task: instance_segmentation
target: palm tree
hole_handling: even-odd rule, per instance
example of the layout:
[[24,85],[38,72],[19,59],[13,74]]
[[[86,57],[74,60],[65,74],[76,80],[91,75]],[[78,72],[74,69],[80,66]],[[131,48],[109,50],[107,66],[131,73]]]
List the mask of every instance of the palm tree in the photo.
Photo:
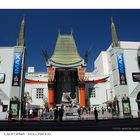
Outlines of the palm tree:
[[43,99],[44,105],[45,106],[43,107],[48,108],[48,99],[45,95]]

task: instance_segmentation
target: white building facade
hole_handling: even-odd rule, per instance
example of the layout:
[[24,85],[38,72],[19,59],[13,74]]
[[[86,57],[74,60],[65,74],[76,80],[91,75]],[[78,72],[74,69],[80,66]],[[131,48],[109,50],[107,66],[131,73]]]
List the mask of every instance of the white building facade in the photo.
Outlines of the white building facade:
[[7,119],[8,115],[8,112],[12,112],[13,119],[14,118],[21,118],[23,106],[22,102],[21,98],[22,99],[24,92],[25,82],[24,77],[25,79],[26,61],[26,49],[24,41],[25,25],[25,23],[24,18],[21,23],[21,26],[19,35],[16,46],[12,46],[6,47],[8,46],[1,46],[0,49],[0,119]]
[[[90,99],[90,105],[93,106],[99,107],[101,109],[103,107],[105,107],[106,109],[107,104],[106,106],[106,101],[111,100],[113,93],[112,89],[111,89],[109,81],[111,80],[108,77],[107,80],[108,81],[101,83],[100,82],[93,85],[94,91],[95,96],[91,96]],[[92,76],[92,81],[93,79],[95,80],[107,77],[111,76],[110,75],[109,70],[109,66],[107,53],[108,52],[105,51],[101,52],[97,58],[94,63],[94,70]]]
[[98,88],[94,91],[96,91],[96,95],[99,95],[95,98],[90,99],[92,107],[94,105],[101,105],[101,106],[105,103],[113,108],[111,109],[114,110],[119,117],[138,117],[140,108],[140,83],[139,85],[140,79],[140,42],[120,41],[118,41],[117,33],[116,30],[115,25],[112,20],[111,28],[112,34],[112,43],[108,48],[106,51],[101,52],[97,58],[94,63],[94,68],[93,75],[94,79],[96,76],[97,78],[106,76],[108,77],[106,82],[104,83],[99,83],[93,86]]
[[21,46],[15,46],[13,47],[0,47],[0,99],[2,102],[2,104],[0,106],[1,110],[0,111],[1,115],[1,119],[5,119],[8,116],[7,113],[8,110],[13,109],[14,114],[13,115],[13,116],[17,116],[19,115],[19,111],[21,111],[20,100],[21,97],[24,90],[24,81],[25,63],[25,59],[26,51],[25,47]]
[[[126,112],[127,115],[127,111],[130,112],[133,117],[137,117],[138,115],[138,104],[136,101],[138,95],[140,91],[140,89],[139,82],[134,80],[134,76],[132,75],[138,74],[135,76],[139,76],[140,70],[138,62],[138,52],[140,44],[140,42],[119,41],[119,47],[115,47],[111,44],[108,49],[104,52],[101,52],[97,59],[95,60],[94,64],[95,68],[93,74],[94,80],[97,75],[97,79],[98,78],[102,76],[108,76],[108,78],[106,82],[105,83],[101,83],[94,85],[96,94],[96,97],[90,99],[91,103],[91,105],[98,105],[103,106],[104,103],[112,103],[115,97],[118,100],[119,112],[120,117],[123,117]],[[130,111],[129,108],[129,104],[123,105],[122,100],[126,97],[130,98]]]
[[47,72],[36,72],[34,71],[34,67],[30,68],[32,67],[28,67],[28,72],[27,72],[25,77],[26,79],[26,81],[28,80],[30,82],[25,82],[27,83],[25,85],[25,92],[28,92],[30,97],[31,97],[32,101],[31,99],[28,109],[33,108],[31,109],[38,108],[45,108],[44,105],[44,100],[47,100],[48,96],[48,76]]

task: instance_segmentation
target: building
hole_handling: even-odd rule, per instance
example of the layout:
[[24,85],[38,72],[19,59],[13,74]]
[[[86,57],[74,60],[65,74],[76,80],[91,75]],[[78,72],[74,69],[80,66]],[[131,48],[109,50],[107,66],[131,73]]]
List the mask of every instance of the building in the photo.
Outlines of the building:
[[0,99],[2,102],[0,106],[1,108],[0,112],[1,114],[2,119],[5,119],[7,115],[7,111],[10,110],[14,111],[13,112],[13,117],[21,117],[22,103],[21,99],[23,95],[25,82],[24,81],[26,57],[26,50],[24,42],[25,23],[24,19],[23,18],[21,25],[21,27],[18,40],[17,41],[17,45],[15,46],[1,46],[0,49]]
[[81,107],[85,107],[85,87],[84,78],[86,65],[86,61],[80,56],[77,50],[76,44],[73,36],[71,32],[71,34],[61,35],[59,32],[53,55],[49,58],[48,57],[47,53],[44,53],[44,55],[46,59],[46,64],[48,72],[48,102],[49,108],[51,108],[55,105],[65,104],[70,104],[71,102],[75,103],[79,103]]
[[108,80],[107,78],[106,82],[96,83],[92,84],[92,96],[90,96],[90,105],[93,106],[99,107],[101,109],[102,107],[106,107],[107,105],[106,106],[106,101],[111,98],[109,93],[112,92],[110,88],[109,80],[109,74],[108,57],[106,51],[102,51],[99,55],[94,62],[94,70],[91,77],[90,76],[90,80],[103,79],[101,78],[108,77]]
[[27,109],[43,108],[45,107],[44,105],[45,101],[43,100],[47,100],[48,94],[48,76],[47,72],[36,72],[34,71],[34,67],[28,67],[28,72],[26,74],[25,79],[26,77],[25,93],[29,93],[29,95],[31,98],[31,99],[27,105]]
[[[139,50],[140,42],[120,41],[118,41],[117,33],[116,30],[114,22],[112,21],[111,27],[112,35],[112,43],[108,48],[106,51],[100,53],[100,54],[97,58],[94,63],[95,67],[93,74],[95,76],[104,76],[104,75],[108,76],[108,78],[107,82],[103,83],[102,84],[102,88],[100,83],[94,86],[100,87],[99,90],[101,90],[104,94],[100,97],[95,99],[92,104],[96,106],[96,101],[100,101],[101,106],[104,102],[108,105],[112,107],[112,109],[115,113],[114,114],[118,115],[121,117],[130,117],[132,114],[133,118],[138,116],[138,110],[140,110],[140,108],[138,108],[139,104],[139,100],[140,86],[139,81],[140,76],[139,57]],[[99,89],[97,87],[96,94],[96,95],[101,94],[98,90]],[[105,99],[104,101],[99,99],[100,98]]]

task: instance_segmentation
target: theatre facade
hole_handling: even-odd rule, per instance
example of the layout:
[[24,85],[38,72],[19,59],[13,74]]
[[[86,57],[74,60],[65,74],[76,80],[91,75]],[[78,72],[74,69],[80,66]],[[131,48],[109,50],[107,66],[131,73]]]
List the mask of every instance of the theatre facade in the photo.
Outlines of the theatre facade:
[[52,55],[50,58],[47,58],[46,53],[46,65],[48,73],[48,104],[49,108],[53,108],[55,104],[56,105],[63,104],[68,104],[72,102],[75,103],[79,103],[81,107],[85,107],[85,88],[84,77],[86,69],[86,63],[84,59],[80,56],[77,50],[76,44],[73,36],[71,32],[71,34],[61,35],[59,32],[58,36],[53,54]]
[[[58,33],[57,40],[55,45],[53,54],[49,57],[47,51],[43,50],[42,51],[46,64],[46,72],[35,72],[33,67],[30,67],[25,76],[26,64],[26,50],[24,41],[25,27],[25,23],[24,18],[21,24],[20,34],[17,41],[17,45],[10,47],[0,47],[0,112],[3,119],[5,118],[8,110],[12,109],[15,117],[20,117],[25,114],[25,108],[44,108],[44,104],[43,99],[47,98],[48,109],[63,105],[68,106],[72,104],[76,104],[83,108],[89,106],[106,107],[110,106],[113,112],[113,116],[124,117],[136,117],[140,116],[140,70],[140,42],[124,41],[120,41],[118,38],[114,22],[112,21],[111,25],[112,39],[112,43],[108,46],[106,51],[102,51],[97,58],[94,63],[94,68],[93,72],[86,72],[87,59],[88,55],[87,53],[82,59],[77,49],[76,43],[74,38],[73,33],[68,34],[64,34]],[[25,97],[25,93],[28,93],[28,97],[32,97],[32,102],[26,103]],[[87,104],[87,99],[89,100],[89,104]]]

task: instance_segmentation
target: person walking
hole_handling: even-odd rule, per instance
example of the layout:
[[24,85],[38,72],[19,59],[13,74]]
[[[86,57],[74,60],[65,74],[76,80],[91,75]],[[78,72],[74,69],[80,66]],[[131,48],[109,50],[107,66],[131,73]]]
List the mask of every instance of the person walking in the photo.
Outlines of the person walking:
[[102,109],[102,116],[104,113],[104,108],[102,107],[101,111]]
[[8,120],[11,121],[12,119],[12,118],[13,114],[12,116],[13,112],[11,108],[8,112]]
[[96,108],[95,106],[94,110],[95,122],[98,121],[98,113]]
[[79,107],[77,111],[78,113],[79,118],[81,118],[81,108]]
[[41,121],[42,118],[43,110],[40,108],[38,111],[38,117]]
[[29,115],[32,120],[33,114],[33,109],[30,109],[29,111]]
[[52,107],[49,111],[49,119],[53,119],[54,117],[54,113]]
[[57,121],[58,119],[58,113],[59,115],[58,107],[56,107],[54,111],[54,120]]
[[88,108],[89,115],[91,111],[90,105]]
[[59,121],[62,122],[62,120],[64,112],[63,105],[59,110]]

